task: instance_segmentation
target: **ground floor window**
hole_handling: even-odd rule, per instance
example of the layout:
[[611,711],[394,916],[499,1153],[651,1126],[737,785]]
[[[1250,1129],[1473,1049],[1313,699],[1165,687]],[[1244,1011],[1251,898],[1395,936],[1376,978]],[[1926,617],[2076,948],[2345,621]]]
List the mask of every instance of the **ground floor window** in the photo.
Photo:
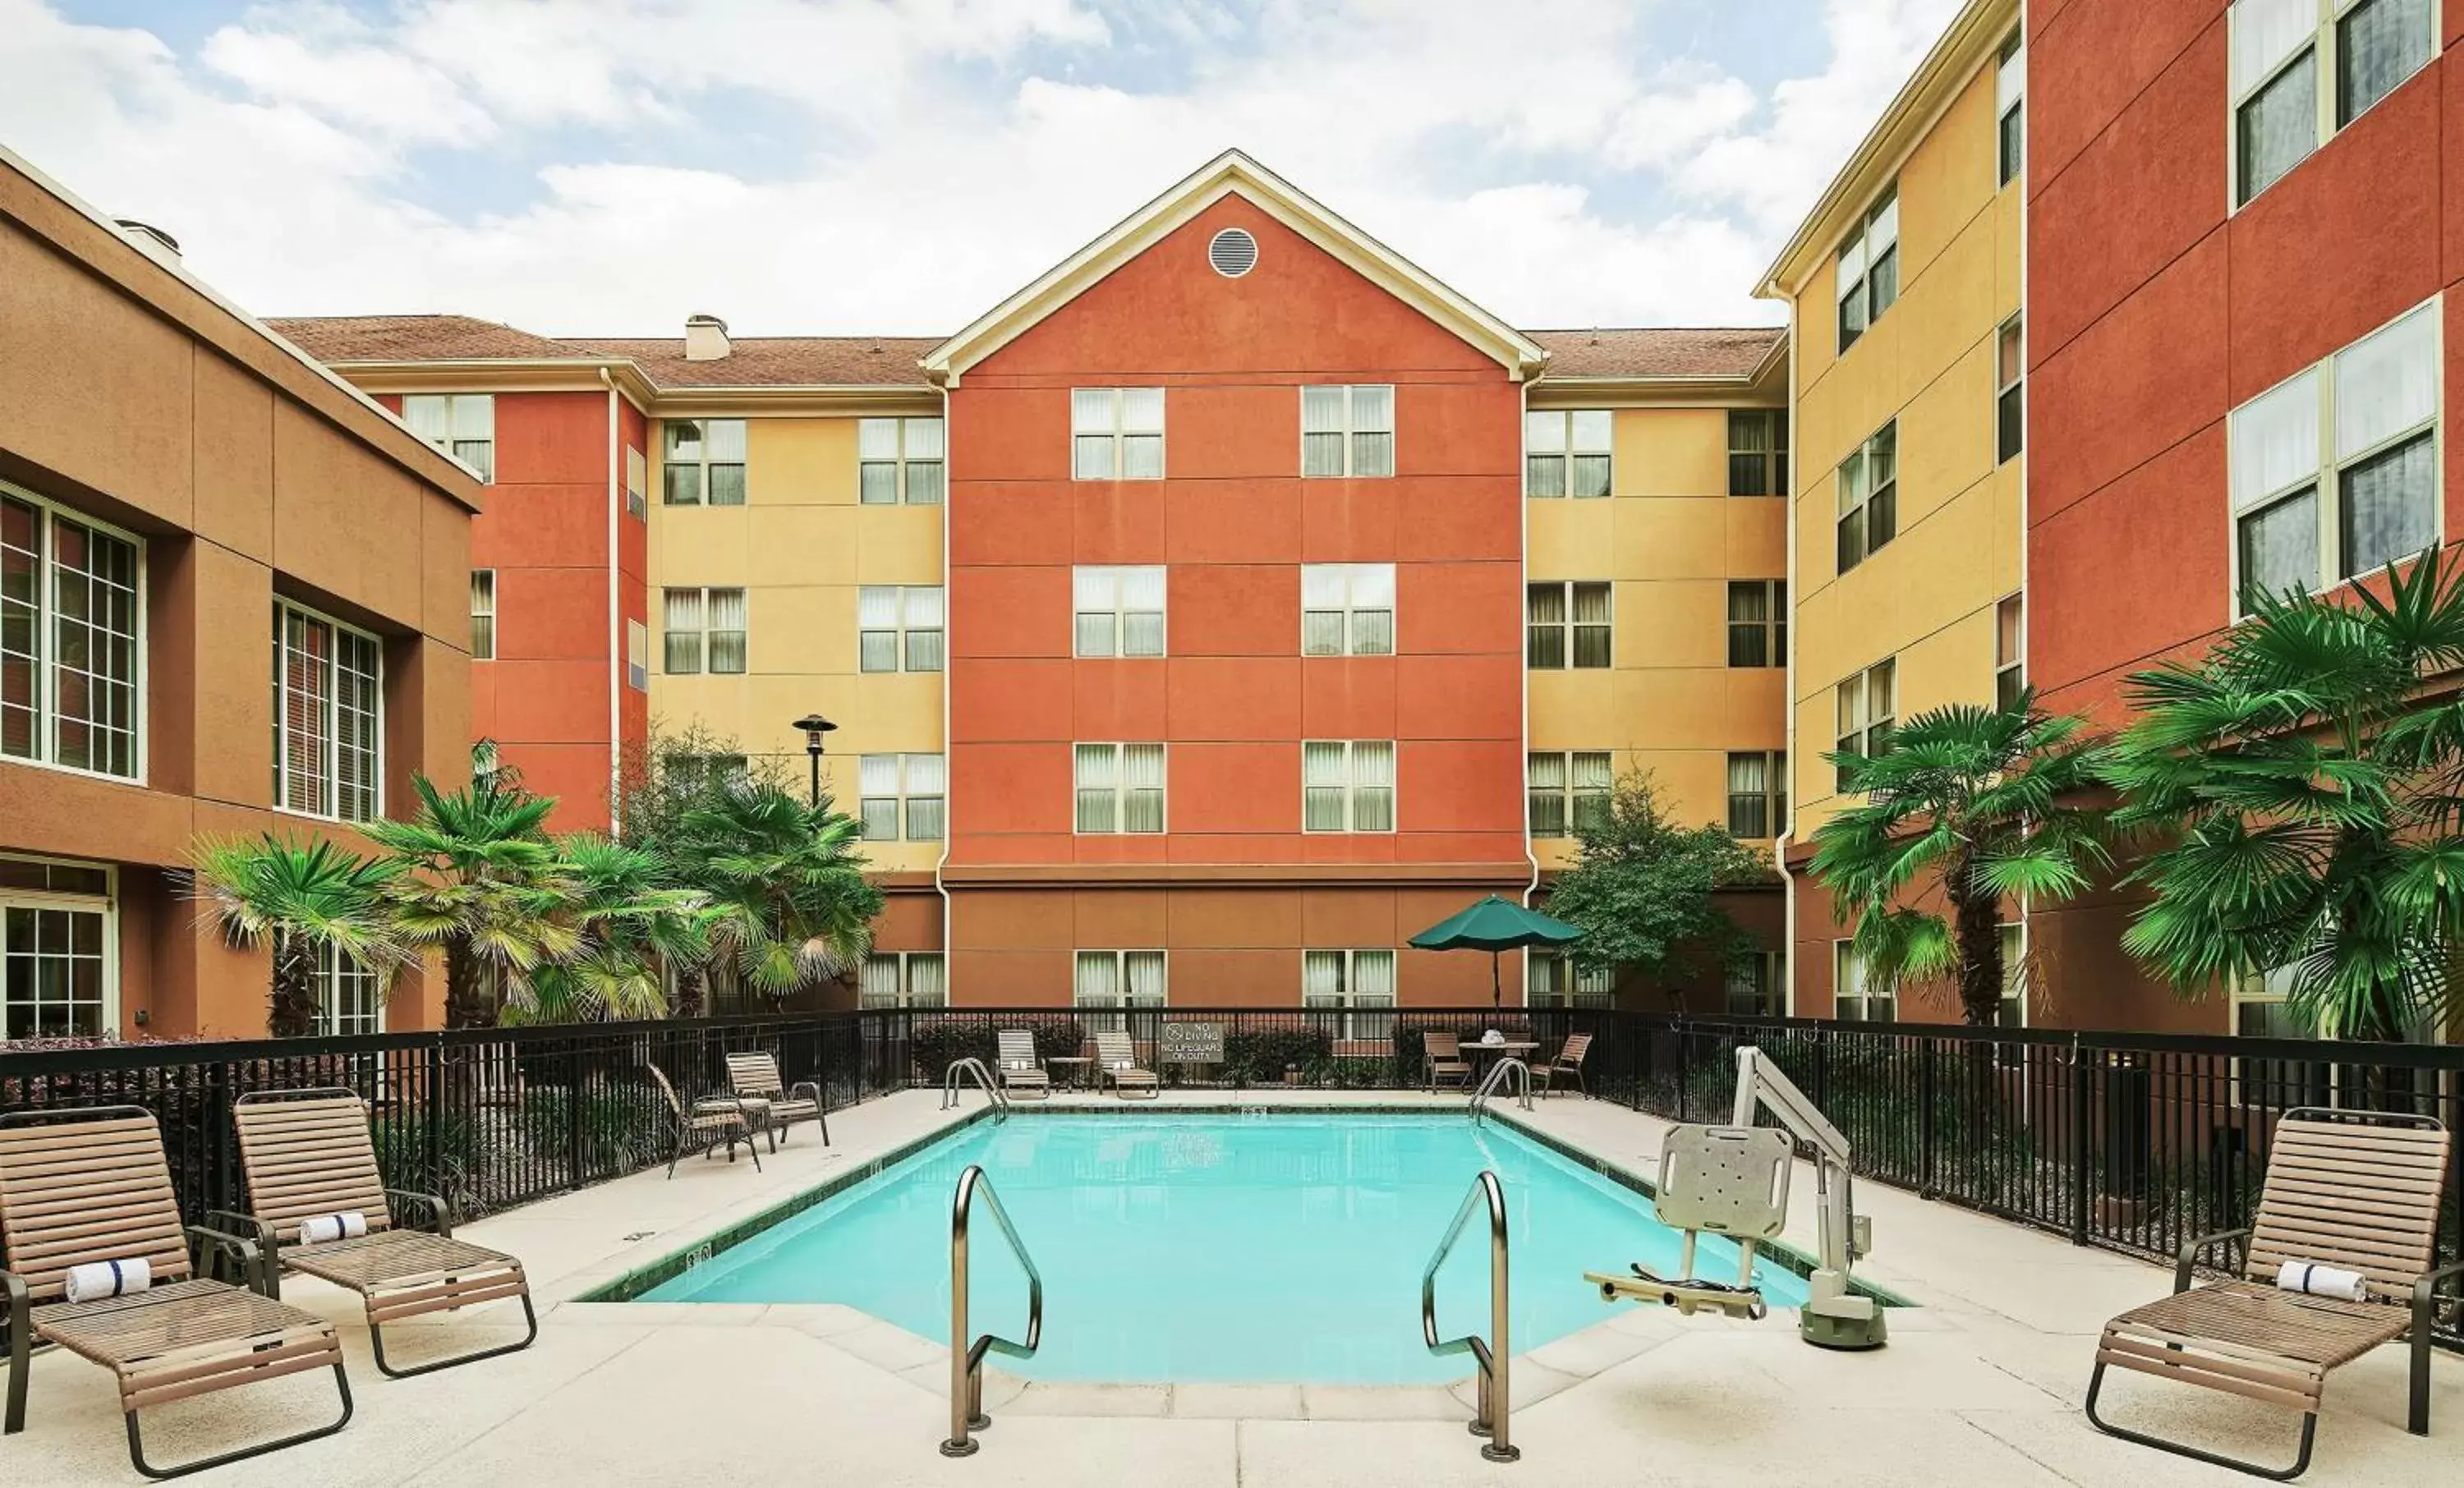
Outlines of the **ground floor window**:
[[1785,952],[1751,952],[1729,963],[1726,973],[1725,1006],[1727,1015],[1741,1017],[1774,1017],[1784,1009],[1786,981],[1786,955]]
[[1836,1017],[1842,1020],[1887,1022],[1896,1020],[1896,997],[1887,992],[1868,992],[1863,962],[1851,939],[1834,941]]
[[319,1036],[341,1036],[385,1032],[385,996],[380,975],[330,945],[319,949],[313,982],[319,1008]]
[[1167,954],[1161,950],[1078,951],[1073,978],[1073,1005],[1081,1011],[1080,1021],[1089,1033],[1124,1031],[1128,1022],[1118,1010],[1165,1007],[1167,1000]]
[[877,952],[868,957],[860,974],[859,996],[862,1009],[941,1008],[947,1001],[943,956],[937,952]]
[[1997,1027],[2018,1028],[2027,1026],[2025,995],[2029,981],[2027,940],[2022,924],[2007,923],[1997,927],[2003,977],[2003,994],[1996,1020]]
[[1396,997],[1396,952],[1391,949],[1303,952],[1303,1006],[1311,1010],[1342,1010],[1344,1016],[1333,1020],[1332,1036],[1341,1040],[1379,1040],[1391,1037]]
[[1607,968],[1578,966],[1563,952],[1529,952],[1527,969],[1527,1006],[1538,1008],[1609,1009],[1615,1005],[1614,974]]
[[110,870],[102,867],[0,858],[0,1039],[104,1037],[117,1031],[116,922],[110,896]]

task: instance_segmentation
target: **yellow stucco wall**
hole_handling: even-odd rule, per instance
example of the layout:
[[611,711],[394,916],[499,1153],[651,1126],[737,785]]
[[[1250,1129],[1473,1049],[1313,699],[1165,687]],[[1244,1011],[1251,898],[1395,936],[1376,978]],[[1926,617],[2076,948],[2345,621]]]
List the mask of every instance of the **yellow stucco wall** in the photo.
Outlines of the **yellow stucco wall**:
[[[930,585],[942,582],[942,507],[858,504],[857,419],[772,417],[747,419],[746,505],[733,508],[650,506],[651,711],[661,729],[671,733],[693,725],[734,738],[750,754],[788,755],[799,779],[804,769],[803,738],[787,725],[815,710],[842,725],[830,737],[825,782],[845,810],[856,809],[860,755],[870,753],[938,753],[943,749],[942,673],[861,673],[858,668],[858,589],[865,584]],[[747,671],[727,676],[664,674],[663,588],[687,585],[741,586],[747,590]],[[939,856],[940,843],[876,841],[865,843],[868,858],[883,870],[930,870]],[[652,450],[664,450],[664,431],[653,429]],[[649,490],[664,491],[664,478],[654,470]]]

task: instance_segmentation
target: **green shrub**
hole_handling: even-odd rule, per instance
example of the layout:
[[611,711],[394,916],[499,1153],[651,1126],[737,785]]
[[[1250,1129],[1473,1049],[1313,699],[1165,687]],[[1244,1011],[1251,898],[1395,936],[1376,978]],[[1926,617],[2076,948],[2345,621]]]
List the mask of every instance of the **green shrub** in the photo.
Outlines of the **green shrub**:
[[1087,1035],[1075,1016],[1061,1014],[1004,1018],[998,1024],[980,1018],[957,1017],[918,1018],[912,1026],[911,1058],[920,1080],[933,1086],[944,1083],[950,1065],[964,1058],[979,1058],[989,1067],[996,1065],[998,1029],[1023,1028],[1031,1033],[1039,1059],[1079,1056]]
[[1225,1038],[1223,1078],[1237,1084],[1283,1084],[1287,1068],[1297,1068],[1314,1084],[1331,1058],[1331,1042],[1327,1033],[1317,1028],[1232,1033]]

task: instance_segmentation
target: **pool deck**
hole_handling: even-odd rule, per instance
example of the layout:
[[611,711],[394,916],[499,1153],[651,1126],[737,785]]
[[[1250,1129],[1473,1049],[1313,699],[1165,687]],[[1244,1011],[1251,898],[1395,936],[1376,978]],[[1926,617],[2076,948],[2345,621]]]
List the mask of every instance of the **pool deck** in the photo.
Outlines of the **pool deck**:
[[[805,1125],[757,1172],[748,1162],[688,1159],[671,1183],[660,1169],[470,1224],[462,1234],[523,1258],[542,1308],[539,1342],[525,1352],[407,1381],[375,1372],[354,1299],[307,1278],[286,1282],[285,1297],[341,1324],[359,1406],[341,1435],[196,1477],[205,1484],[531,1485],[554,1483],[1089,1484],[1141,1480],[1191,1487],[1549,1482],[1967,1485],[2248,1483],[2253,1479],[2101,1436],[2079,1411],[2096,1333],[2104,1318],[2167,1290],[2166,1270],[1872,1184],[1857,1192],[1878,1247],[1858,1272],[1921,1304],[1892,1313],[1890,1346],[1865,1355],[1828,1354],[1798,1342],[1790,1313],[1750,1324],[1628,1307],[1514,1360],[1512,1433],[1524,1460],[1496,1466],[1479,1457],[1462,1389],[1040,1385],[990,1377],[980,1454],[948,1460],[945,1347],[842,1306],[583,1302],[574,1300],[976,1113],[983,1097],[943,1113],[936,1093],[913,1090],[833,1114],[830,1149]],[[2405,1358],[2392,1346],[2336,1373],[2307,1484],[2452,1485],[2464,1455],[2464,1358],[2436,1359],[2430,1438],[2403,1432]],[[0,1481],[19,1485],[133,1483],[109,1372],[55,1350],[33,1364],[30,1430],[0,1441]],[[330,1378],[294,1376],[148,1413],[148,1452],[161,1461],[330,1418]],[[2125,1374],[2107,1386],[2110,1413],[2236,1455],[2289,1458],[2291,1415]],[[1508,1117],[1636,1171],[1650,1171],[1664,1124],[1603,1103],[1559,1098]],[[1148,1108],[1334,1105],[1396,1108],[1433,1104],[1406,1093],[1170,1092]],[[400,1325],[402,1357],[500,1338],[519,1319],[496,1308]],[[1812,1243],[1811,1173],[1800,1173],[1789,1237]],[[1049,1108],[1122,1104],[1110,1097],[1061,1096]]]

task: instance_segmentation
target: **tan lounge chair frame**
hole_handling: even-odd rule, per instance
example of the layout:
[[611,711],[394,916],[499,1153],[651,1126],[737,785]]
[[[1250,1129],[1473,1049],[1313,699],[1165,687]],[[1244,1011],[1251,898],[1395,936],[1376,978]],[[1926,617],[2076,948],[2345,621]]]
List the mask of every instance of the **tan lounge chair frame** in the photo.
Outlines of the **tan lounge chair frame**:
[[727,1054],[725,1058],[733,1092],[749,1103],[759,1103],[767,1111],[766,1128],[772,1153],[777,1152],[784,1128],[796,1121],[810,1119],[817,1121],[825,1148],[830,1144],[822,1087],[817,1082],[803,1081],[791,1087],[785,1085],[775,1055],[758,1050]]
[[[1048,1099],[1051,1093],[1050,1078],[1037,1052],[1032,1032],[1025,1029],[1003,1029],[997,1032],[997,1077],[1007,1093],[1023,1096],[1032,1091],[1038,1099]],[[1025,1070],[1011,1067],[1021,1061],[1029,1066]]]
[[674,1126],[674,1140],[666,1174],[671,1181],[681,1157],[697,1143],[705,1158],[724,1142],[730,1163],[734,1163],[736,1144],[742,1142],[759,1173],[760,1170],[759,1145],[754,1138],[754,1124],[741,1099],[731,1097],[703,1098],[689,1110],[660,1066],[646,1064],[671,1112]]
[[1159,1096],[1159,1081],[1155,1071],[1137,1065],[1133,1045],[1125,1030],[1097,1032],[1095,1039],[1099,1067],[1117,1094],[1126,1100],[1133,1088],[1143,1089],[1150,1100]]

